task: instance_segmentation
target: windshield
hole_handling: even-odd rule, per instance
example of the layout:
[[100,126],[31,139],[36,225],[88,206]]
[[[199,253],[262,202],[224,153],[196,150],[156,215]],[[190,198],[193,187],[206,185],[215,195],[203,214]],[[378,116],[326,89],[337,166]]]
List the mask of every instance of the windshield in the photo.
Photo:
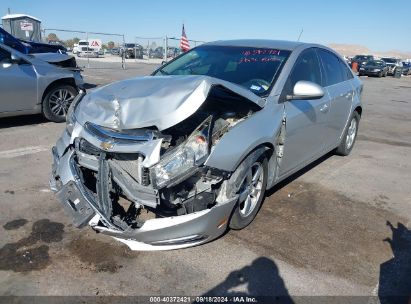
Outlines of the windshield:
[[395,63],[398,61],[396,59],[392,58],[383,58],[381,59],[388,63]]
[[379,66],[384,65],[384,62],[380,60],[371,60],[373,61],[369,61],[367,64],[367,66]]
[[81,41],[77,44],[80,45],[88,45],[88,42],[81,42]]
[[267,94],[275,78],[278,74],[291,52],[283,50],[264,48],[244,47],[222,46],[201,46],[190,51],[158,70],[155,75],[204,75],[217,78],[238,84],[261,96]]
[[128,48],[133,48],[137,46],[134,44],[125,44],[125,47]]
[[358,55],[354,57],[356,58],[354,59],[362,61],[367,61],[372,59],[372,56],[360,55]]

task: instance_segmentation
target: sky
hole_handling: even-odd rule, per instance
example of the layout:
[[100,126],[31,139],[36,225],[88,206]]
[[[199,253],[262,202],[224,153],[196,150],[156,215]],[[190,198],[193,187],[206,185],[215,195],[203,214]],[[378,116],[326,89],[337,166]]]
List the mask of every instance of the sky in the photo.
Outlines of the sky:
[[[73,0],[67,1],[45,0],[0,0],[0,16],[5,15],[10,7],[12,13],[25,13],[41,19],[43,28],[56,28],[61,29],[124,34],[128,43],[137,41],[136,37],[180,37],[183,21],[188,39],[206,41],[245,38],[296,40],[303,28],[301,41],[325,44],[336,43],[364,45],[374,51],[386,51],[390,50],[411,51],[411,0],[374,1],[368,0],[328,0],[318,1],[290,0],[286,1],[268,0],[247,1],[239,0],[179,0],[169,1],[157,0],[153,1],[125,0],[118,1],[108,0]],[[63,40],[79,35],[54,32]]]

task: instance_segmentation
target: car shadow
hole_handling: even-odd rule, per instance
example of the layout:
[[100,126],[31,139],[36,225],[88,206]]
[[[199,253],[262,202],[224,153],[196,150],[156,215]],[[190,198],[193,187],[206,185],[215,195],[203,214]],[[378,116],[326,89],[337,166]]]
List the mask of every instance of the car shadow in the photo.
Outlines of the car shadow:
[[95,84],[89,83],[84,83],[82,86],[82,88],[87,89],[85,90],[90,89],[97,87],[99,85]]
[[332,151],[331,151],[308,165],[288,177],[282,181],[278,183],[270,189],[266,191],[265,196],[268,197],[275,193],[277,191],[281,189],[286,186],[293,181],[306,173],[317,166],[336,154]]
[[389,243],[394,257],[380,265],[380,272],[378,290],[378,296],[381,304],[407,304],[411,303],[411,230],[401,223],[397,223],[397,227],[394,227],[391,222],[387,221],[387,224],[390,228],[392,232],[392,238],[383,239],[384,241]]
[[[203,297],[214,296],[235,298],[233,297],[258,297],[258,303],[285,303],[289,304],[294,303],[290,296],[282,278],[279,273],[278,268],[274,261],[266,257],[259,257],[250,264],[238,270],[232,271],[223,282],[222,282],[202,295]],[[241,287],[241,291],[237,290]]]
[[26,126],[39,124],[48,122],[48,120],[43,116],[39,114],[35,114],[37,115],[27,115],[8,117],[4,118],[0,118],[0,129],[4,129],[13,127]]

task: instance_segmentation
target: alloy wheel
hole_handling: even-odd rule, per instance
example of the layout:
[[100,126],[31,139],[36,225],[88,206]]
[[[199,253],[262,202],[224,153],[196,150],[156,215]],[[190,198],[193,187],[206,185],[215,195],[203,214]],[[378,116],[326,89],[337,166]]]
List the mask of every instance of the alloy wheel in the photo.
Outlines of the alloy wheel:
[[49,100],[49,104],[51,112],[55,115],[60,116],[65,116],[72,101],[74,100],[75,96],[69,90],[64,88],[61,88],[56,90],[50,95]]
[[351,121],[350,126],[349,126],[346,138],[346,149],[349,150],[350,150],[354,142],[357,130],[357,121],[354,117]]
[[263,182],[264,176],[263,167],[261,163],[255,162],[248,171],[240,189],[240,194],[239,201],[240,203],[239,208],[239,212],[242,217],[246,217],[250,215],[254,210],[259,200],[262,193]]

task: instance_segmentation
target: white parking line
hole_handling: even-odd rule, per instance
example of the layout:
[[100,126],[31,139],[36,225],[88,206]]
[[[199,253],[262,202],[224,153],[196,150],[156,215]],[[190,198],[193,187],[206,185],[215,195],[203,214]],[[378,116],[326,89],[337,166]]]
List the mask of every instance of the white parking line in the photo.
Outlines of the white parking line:
[[44,146],[31,146],[27,147],[15,149],[2,151],[0,151],[0,159],[13,158],[26,155],[33,154],[49,150],[51,148]]

